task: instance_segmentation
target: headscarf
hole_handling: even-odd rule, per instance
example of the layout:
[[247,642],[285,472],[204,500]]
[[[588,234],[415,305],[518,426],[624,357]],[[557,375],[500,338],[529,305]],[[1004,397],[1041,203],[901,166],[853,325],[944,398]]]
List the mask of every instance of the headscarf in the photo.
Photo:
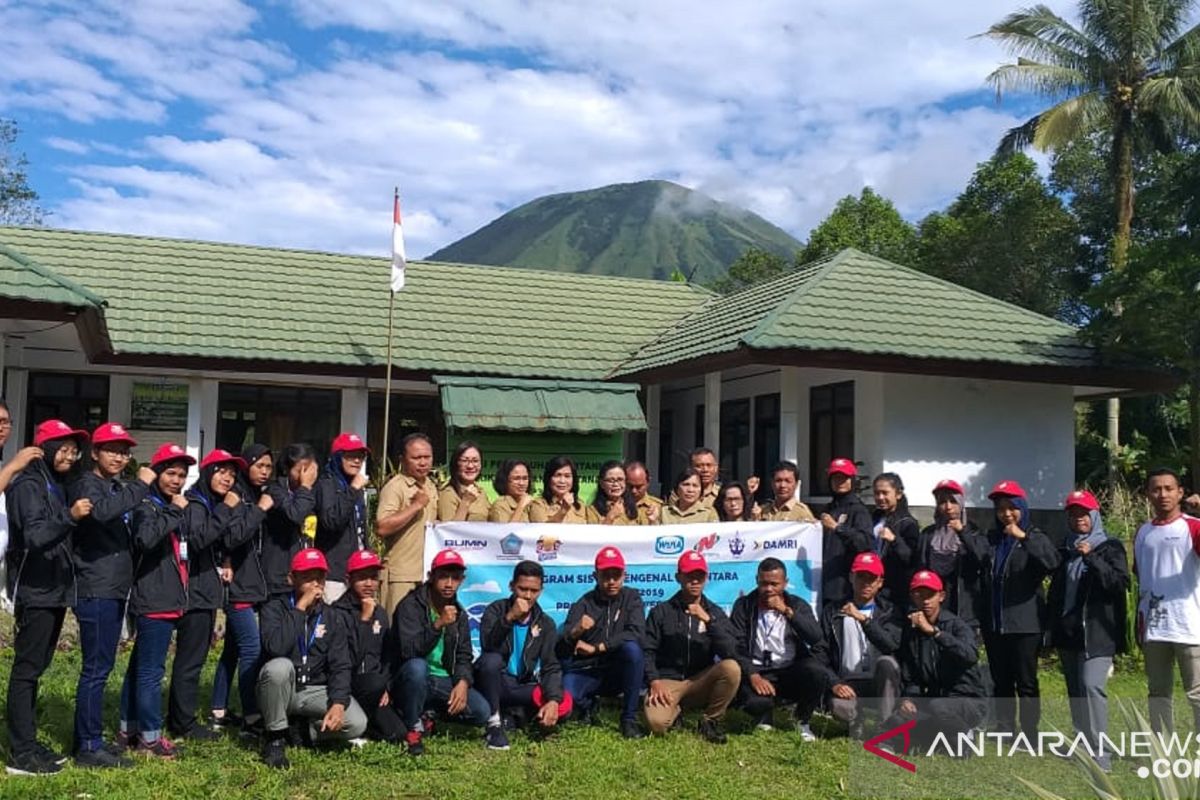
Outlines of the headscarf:
[[[935,507],[934,529],[929,542],[930,553],[929,558],[930,566],[944,578],[951,572],[963,547],[960,534],[949,526],[950,518]],[[940,505],[937,496],[945,494],[949,494],[960,509],[959,520],[966,524],[966,508],[964,495],[948,489],[943,489],[935,494],[935,504]]]
[[259,443],[253,443],[244,449],[241,456],[247,467],[245,471],[239,471],[236,481],[236,490],[243,499],[255,498],[261,496],[266,487],[257,487],[250,483],[248,475],[249,469],[256,462],[265,456],[273,456],[271,449],[266,445]]
[[1066,615],[1075,609],[1082,578],[1087,571],[1087,567],[1083,557],[1076,549],[1079,544],[1086,542],[1092,552],[1109,538],[1104,528],[1100,513],[1096,510],[1090,510],[1091,530],[1088,534],[1077,534],[1067,543],[1070,554],[1066,562],[1066,577],[1063,614]]
[[339,450],[331,453],[326,464],[326,473],[334,478],[342,488],[351,494],[354,502],[354,513],[353,526],[360,548],[366,548],[366,520],[367,512],[365,496],[363,492],[354,492],[350,486],[350,477],[348,477],[343,465],[343,451]]
[[71,437],[65,437],[46,441],[41,445],[43,452],[41,463],[35,462],[31,465],[45,472],[46,486],[47,490],[56,494],[62,502],[66,505],[66,494],[65,487],[77,469],[77,462],[65,473],[58,472],[55,468],[55,460],[60,449],[69,443],[80,444],[77,440]]

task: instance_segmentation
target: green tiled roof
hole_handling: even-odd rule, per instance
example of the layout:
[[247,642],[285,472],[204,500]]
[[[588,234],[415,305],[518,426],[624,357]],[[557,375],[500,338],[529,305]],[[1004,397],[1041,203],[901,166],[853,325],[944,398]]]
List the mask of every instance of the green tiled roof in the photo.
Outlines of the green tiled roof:
[[[42,229],[0,227],[0,244],[103,296],[108,303],[104,313],[114,354],[261,360],[355,367],[385,365],[389,259],[147,237]],[[400,370],[576,379],[600,378],[713,295],[693,286],[665,282],[470,265],[409,262],[407,286],[395,299],[394,366]]]
[[42,266],[14,249],[0,243],[0,297],[39,302],[82,308],[102,305],[104,301],[86,289]]
[[637,394],[639,385],[610,382],[559,381],[435,376],[434,381],[439,385],[443,413],[449,427],[582,433],[602,431],[645,430],[646,424]]
[[734,352],[740,349],[832,351],[918,359],[933,358],[1039,367],[1096,367],[1096,352],[1079,340],[1074,327],[886,260],[848,249],[826,260],[801,267],[775,279],[726,297],[716,298],[673,326],[619,367],[613,375],[629,375],[682,362]]

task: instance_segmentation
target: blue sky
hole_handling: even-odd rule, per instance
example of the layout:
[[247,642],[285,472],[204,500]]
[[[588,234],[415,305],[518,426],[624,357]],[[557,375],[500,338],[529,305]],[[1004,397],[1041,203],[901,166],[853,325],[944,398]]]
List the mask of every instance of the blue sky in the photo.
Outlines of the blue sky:
[[819,4],[764,0],[739,5],[701,0],[424,1],[244,0],[121,0],[0,2],[0,115],[18,120],[34,186],[56,226],[364,253],[385,253],[389,247],[391,187],[401,186],[409,254],[422,257],[538,195],[648,178],[666,178],[753,210],[803,239],[839,198],[869,185],[893,199],[907,218],[915,219],[953,199],[1005,131],[1037,107],[1029,97],[997,105],[983,78],[1007,57],[992,42],[972,38],[1019,3],[849,0]]

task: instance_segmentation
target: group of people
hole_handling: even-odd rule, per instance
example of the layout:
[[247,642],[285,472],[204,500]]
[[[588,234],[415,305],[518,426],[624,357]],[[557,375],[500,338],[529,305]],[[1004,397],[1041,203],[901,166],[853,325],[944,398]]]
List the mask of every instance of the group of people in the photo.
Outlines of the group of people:
[[[826,475],[831,502],[817,514],[797,498],[798,469],[788,461],[772,468],[770,498],[758,503],[759,481],[718,483],[714,452],[698,448],[663,500],[651,496],[645,465],[612,461],[601,467],[594,501],[579,501],[580,476],[570,458],[547,462],[540,494],[530,494],[531,469],[520,459],[498,465],[492,503],[482,486],[483,453],[469,441],[454,448],[445,487],[433,483],[433,445],[419,432],[402,441],[400,471],[380,489],[371,538],[366,494],[368,447],[354,432],[337,436],[322,467],[310,445],[294,444],[277,453],[255,444],[238,455],[216,448],[197,461],[177,444],[165,443],[129,477],[132,438],[122,425],[108,422],[91,433],[48,419],[0,473],[8,520],[7,591],[16,608],[15,655],[7,692],[8,772],[33,775],[57,773],[67,758],[38,742],[35,715],[39,679],[51,662],[68,607],[78,620],[82,663],[76,694],[73,755],[78,767],[129,767],[129,752],[174,759],[177,740],[211,740],[215,727],[236,726],[261,738],[264,762],[284,768],[289,745],[368,736],[403,744],[416,756],[438,717],[480,725],[488,748],[506,749],[513,725],[552,731],[564,719],[594,720],[599,696],[619,696],[621,735],[640,738],[639,705],[651,733],[681,726],[683,709],[700,708],[699,734],[713,743],[726,741],[722,720],[730,705],[746,709],[758,727],[770,728],[778,700],[791,701],[802,738],[813,739],[809,719],[825,708],[861,738],[868,712],[885,722],[916,718],[926,731],[967,731],[988,721],[1001,730],[1034,734],[1039,723],[1037,656],[1045,635],[1058,650],[1076,727],[1096,745],[1099,765],[1110,767],[1099,741],[1107,726],[1106,683],[1114,655],[1126,649],[1125,594],[1131,580],[1125,546],[1105,532],[1096,497],[1078,490],[1064,499],[1067,533],[1058,543],[1033,525],[1024,488],[1009,479],[992,487],[993,521],[986,532],[969,521],[963,486],[945,479],[933,491],[935,521],[923,529],[911,515],[901,476],[886,472],[873,480],[873,510],[858,497],[856,464],[835,458]],[[595,556],[595,587],[574,602],[560,627],[538,605],[544,578],[541,564],[524,560],[514,567],[509,596],[486,607],[474,651],[468,616],[456,597],[467,567],[454,549],[438,552],[425,570],[425,526],[438,521],[660,524],[757,519],[815,522],[824,531],[819,607],[788,591],[787,565],[767,557],[728,615],[704,595],[709,568],[702,553],[687,551],[677,565],[678,592],[646,613],[639,592],[625,585],[625,558],[616,546],[602,546]],[[1177,474],[1161,469],[1149,475],[1145,492],[1156,513],[1133,540],[1141,592],[1137,634],[1145,652],[1153,725],[1169,730],[1176,662],[1200,730],[1200,520],[1182,514],[1183,489]],[[136,639],[122,686],[117,740],[103,739],[103,697],[127,614]],[[199,688],[219,608],[227,623],[207,723],[198,718]],[[172,638],[175,652],[164,716],[161,688]],[[0,402],[0,438],[12,428]],[[988,654],[986,675],[979,657],[979,640]],[[236,683],[240,715],[229,702]]]

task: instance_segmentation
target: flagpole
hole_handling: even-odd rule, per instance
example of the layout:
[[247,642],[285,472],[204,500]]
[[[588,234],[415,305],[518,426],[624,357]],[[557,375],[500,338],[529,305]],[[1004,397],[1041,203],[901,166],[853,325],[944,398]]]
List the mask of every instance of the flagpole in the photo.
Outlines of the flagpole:
[[[388,472],[390,417],[393,341],[394,304],[396,293],[393,287],[390,292],[388,315],[385,387],[385,401],[383,439],[382,445],[380,482],[386,481]],[[395,223],[395,216],[398,212],[398,185],[394,190],[394,225]],[[395,257],[393,251],[393,263]]]

